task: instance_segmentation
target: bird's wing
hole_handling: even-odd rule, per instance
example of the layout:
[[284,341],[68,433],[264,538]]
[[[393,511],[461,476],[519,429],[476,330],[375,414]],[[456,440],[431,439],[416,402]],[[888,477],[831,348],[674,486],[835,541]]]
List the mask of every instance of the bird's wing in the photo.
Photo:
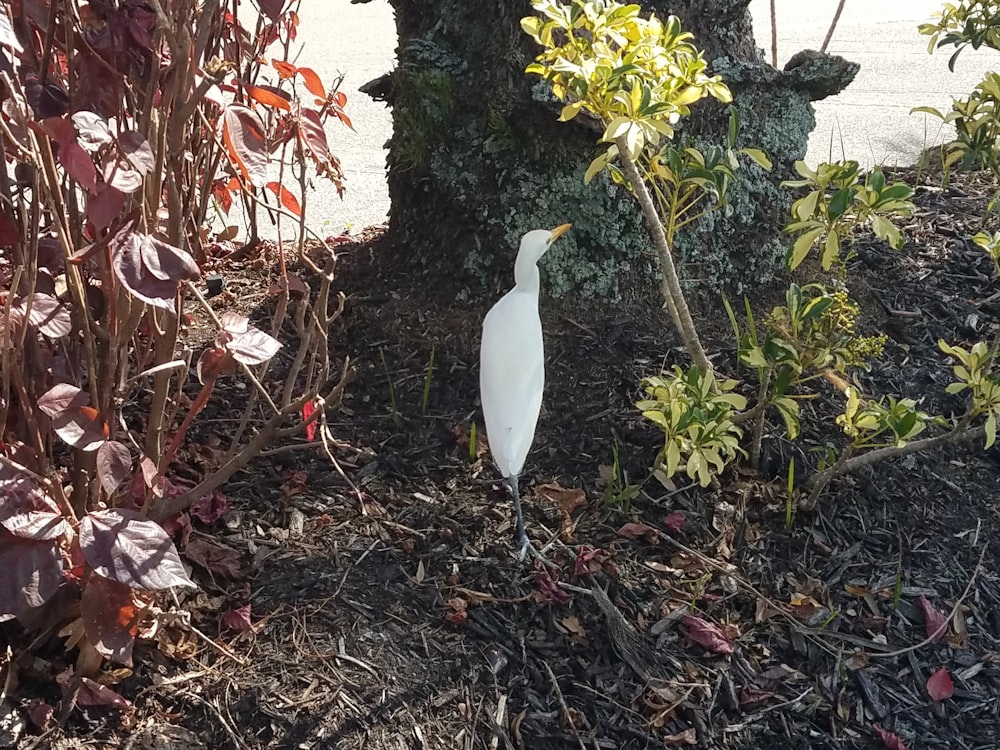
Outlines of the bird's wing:
[[512,292],[498,302],[484,319],[480,376],[481,396],[487,434],[494,459],[505,477],[519,474],[531,445],[540,409],[544,384],[544,354],[541,327],[534,301],[531,296]]

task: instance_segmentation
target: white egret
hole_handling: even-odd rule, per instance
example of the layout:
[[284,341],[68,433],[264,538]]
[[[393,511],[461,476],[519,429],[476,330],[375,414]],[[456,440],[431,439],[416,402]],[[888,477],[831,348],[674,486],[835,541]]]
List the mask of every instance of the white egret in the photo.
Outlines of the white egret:
[[515,286],[490,309],[483,322],[480,377],[481,399],[488,441],[492,455],[513,498],[516,518],[520,560],[530,550],[537,556],[529,541],[525,530],[518,485],[518,478],[533,440],[542,400],[544,381],[544,351],[541,324],[538,312],[539,280],[538,262],[553,242],[565,233],[572,225],[564,224],[550,230],[536,230],[526,233],[521,241],[514,268]]

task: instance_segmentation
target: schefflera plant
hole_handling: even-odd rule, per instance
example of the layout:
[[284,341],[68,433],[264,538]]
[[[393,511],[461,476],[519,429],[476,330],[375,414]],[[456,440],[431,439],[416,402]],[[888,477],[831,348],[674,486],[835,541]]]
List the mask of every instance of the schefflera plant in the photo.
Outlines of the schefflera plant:
[[744,454],[739,445],[743,432],[732,420],[733,412],[745,410],[747,403],[746,398],[735,392],[737,380],[716,381],[712,373],[702,373],[695,369],[684,371],[676,366],[669,377],[646,377],[642,383],[649,398],[637,404],[644,417],[661,427],[665,435],[664,446],[658,456],[654,471],[660,473],[668,482],[681,470],[705,488],[736,457]]
[[726,143],[699,149],[677,138],[677,126],[696,103],[707,98],[730,104],[733,95],[719,76],[708,75],[706,59],[676,17],[643,16],[641,6],[600,0],[533,0],[536,15],[522,19],[521,26],[543,49],[526,71],[544,78],[563,105],[560,122],[585,117],[599,124],[605,149],[594,158],[582,178],[588,182],[603,172],[630,191],[641,209],[658,258],[664,303],[694,365],[643,381],[649,399],[638,404],[641,412],[665,431],[665,442],[657,470],[667,478],[682,469],[704,486],[737,455],[740,432],[733,419],[747,402],[732,390],[733,381],[719,382],[702,345],[681,286],[673,254],[676,234],[686,225],[723,206],[730,179],[740,165],[738,155],[744,155],[763,168],[771,168],[765,153],[754,148],[735,149],[740,120],[732,109]]
[[733,118],[724,158],[702,152],[688,144],[675,143],[677,125],[696,102],[709,97],[728,104],[733,96],[720,77],[708,75],[706,60],[676,17],[641,16],[641,7],[602,0],[535,0],[532,5],[539,15],[523,18],[520,25],[543,49],[525,72],[541,76],[550,84],[554,96],[564,103],[559,119],[566,122],[583,115],[599,123],[606,149],[592,161],[583,178],[587,182],[606,169],[613,180],[626,186],[638,201],[655,247],[662,278],[662,293],[672,320],[695,366],[704,373],[713,370],[700,340],[681,287],[673,256],[674,236],[683,225],[701,216],[695,208],[706,198],[715,196],[717,209],[724,197],[729,175],[740,166],[735,155],[740,152],[769,168],[765,154],[752,148],[734,152],[736,122]]

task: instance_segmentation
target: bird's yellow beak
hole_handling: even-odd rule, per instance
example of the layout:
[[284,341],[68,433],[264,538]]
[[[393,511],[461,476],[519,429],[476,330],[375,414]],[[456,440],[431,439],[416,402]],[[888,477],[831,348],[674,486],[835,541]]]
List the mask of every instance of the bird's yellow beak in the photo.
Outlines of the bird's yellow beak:
[[551,230],[549,239],[548,244],[550,245],[556,240],[564,234],[571,228],[572,224],[566,223],[555,228]]

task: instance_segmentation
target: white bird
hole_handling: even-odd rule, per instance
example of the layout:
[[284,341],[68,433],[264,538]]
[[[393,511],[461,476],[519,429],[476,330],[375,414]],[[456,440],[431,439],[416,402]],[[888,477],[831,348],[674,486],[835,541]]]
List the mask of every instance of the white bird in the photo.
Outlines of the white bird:
[[544,350],[541,324],[538,312],[539,280],[538,262],[553,242],[565,233],[572,225],[564,224],[550,230],[535,230],[524,234],[514,266],[515,286],[490,309],[483,322],[480,377],[481,399],[490,450],[513,498],[516,517],[520,560],[530,550],[539,557],[529,541],[525,530],[518,486],[518,478],[532,443],[541,405],[544,385]]

